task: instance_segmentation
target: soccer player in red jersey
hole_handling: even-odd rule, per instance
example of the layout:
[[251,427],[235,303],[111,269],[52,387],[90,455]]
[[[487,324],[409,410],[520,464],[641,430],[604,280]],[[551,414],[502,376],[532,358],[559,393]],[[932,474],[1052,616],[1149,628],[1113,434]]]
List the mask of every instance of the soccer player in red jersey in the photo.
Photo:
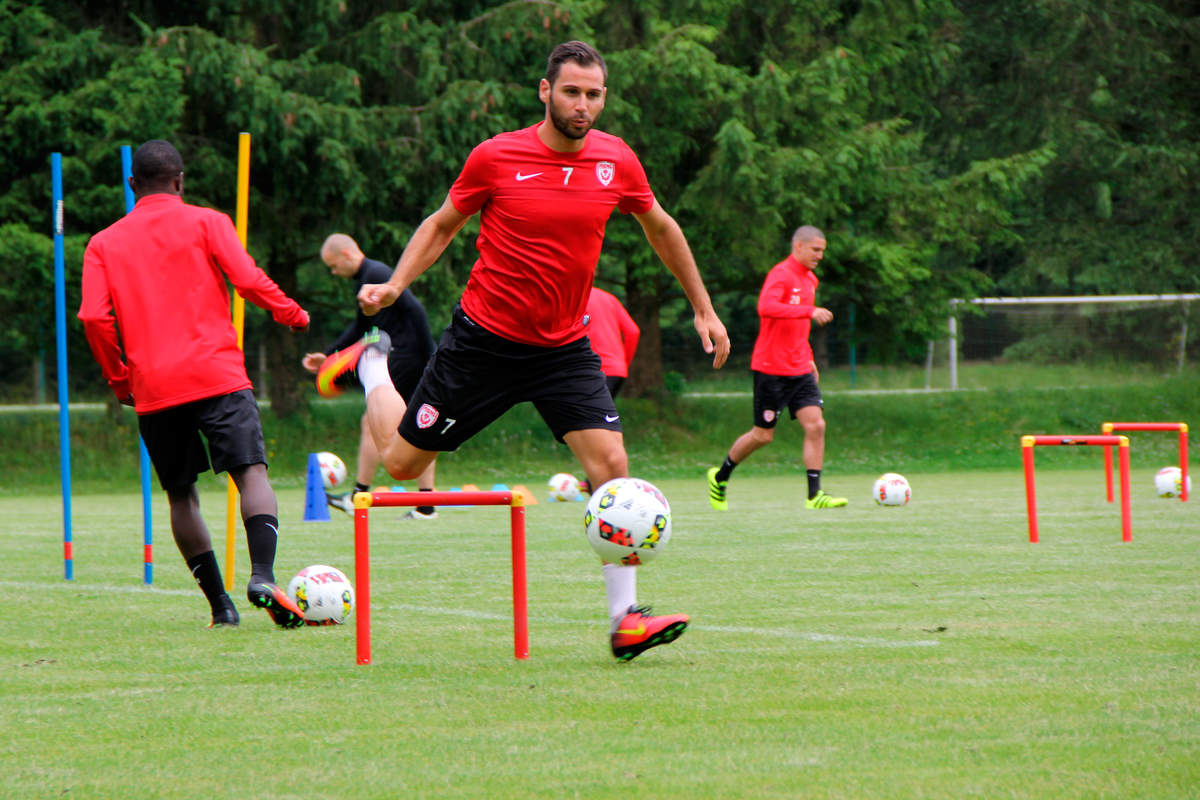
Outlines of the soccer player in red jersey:
[[[478,255],[458,308],[408,405],[389,381],[379,343],[365,348],[356,368],[367,395],[367,416],[388,473],[399,479],[415,476],[441,451],[453,450],[519,402],[532,402],[554,434],[577,457],[592,487],[629,473],[619,418],[597,356],[588,345],[583,318],[608,219],[614,207],[637,218],[651,246],[678,280],[694,311],[694,323],[704,348],[718,369],[729,355],[729,338],[711,303],[682,230],[654,197],[638,158],[623,140],[593,128],[606,100],[606,67],[600,54],[582,42],[566,42],[553,49],[537,92],[546,109],[543,121],[524,129],[500,134],[474,147],[442,206],[418,226],[388,283],[361,287],[358,300],[368,314],[388,305],[418,276],[431,266],[471,216],[481,214]],[[648,648],[675,640],[687,626],[687,615],[650,616],[648,607],[636,604],[636,567],[603,565],[611,621],[610,642],[614,656],[626,661]]]
[[585,321],[588,338],[592,348],[600,358],[602,371],[611,394],[615,399],[626,377],[640,339],[640,330],[626,309],[614,295],[593,285],[586,308]]
[[791,254],[769,272],[759,296],[760,331],[752,355],[751,369],[754,377],[754,419],[752,427],[735,441],[721,467],[710,468],[707,473],[710,503],[715,510],[727,510],[726,488],[733,469],[758,449],[771,443],[779,414],[784,407],[802,424],[805,433],[803,455],[808,481],[808,498],[804,506],[810,509],[846,506],[847,499],[830,496],[821,489],[820,479],[824,453],[825,429],[822,399],[818,384],[819,375],[809,342],[810,323],[825,325],[834,318],[830,310],[815,305],[815,294],[819,282],[815,271],[825,252],[826,242],[824,234],[813,226],[802,226],[793,233]]
[[132,212],[92,237],[84,253],[81,306],[78,314],[93,352],[119,402],[135,407],[143,440],[169,502],[172,533],[183,558],[212,607],[211,627],[238,626],[240,616],[225,590],[207,527],[200,512],[196,481],[199,474],[210,469],[228,472],[238,489],[252,567],[246,596],[283,628],[302,625],[303,613],[276,584],[273,571],[278,535],[277,501],[268,478],[261,422],[231,318],[227,278],[242,296],[271,313],[274,321],[298,331],[307,328],[309,315],[264,273],[244,249],[227,214],[183,202],[183,160],[171,143],[152,139],[133,153],[130,183],[137,201]]

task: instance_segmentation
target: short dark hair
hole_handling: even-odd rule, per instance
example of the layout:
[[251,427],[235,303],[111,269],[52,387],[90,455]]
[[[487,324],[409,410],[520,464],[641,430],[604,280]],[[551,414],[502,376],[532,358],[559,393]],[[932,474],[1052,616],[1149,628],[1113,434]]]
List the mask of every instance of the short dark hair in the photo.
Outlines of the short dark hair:
[[131,173],[137,183],[145,187],[158,186],[168,182],[183,171],[184,167],[181,155],[171,143],[163,140],[150,140],[141,145],[132,155]]
[[564,62],[571,61],[585,67],[599,64],[606,84],[607,78],[607,68],[603,58],[595,48],[581,41],[573,40],[557,45],[552,51],[548,60],[545,78],[552,86],[556,80]]

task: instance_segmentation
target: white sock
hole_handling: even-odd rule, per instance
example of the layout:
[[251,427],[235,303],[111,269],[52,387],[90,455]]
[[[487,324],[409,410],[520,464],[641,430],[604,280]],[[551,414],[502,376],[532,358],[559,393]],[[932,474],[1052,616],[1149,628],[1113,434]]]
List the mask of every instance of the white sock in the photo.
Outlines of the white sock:
[[356,366],[357,376],[364,389],[364,396],[370,395],[373,390],[384,384],[392,384],[388,368],[387,355],[373,350],[368,350],[361,355]]
[[636,588],[637,568],[633,566],[622,566],[614,564],[604,564],[603,569],[610,617],[615,627],[628,611],[630,606],[636,605]]

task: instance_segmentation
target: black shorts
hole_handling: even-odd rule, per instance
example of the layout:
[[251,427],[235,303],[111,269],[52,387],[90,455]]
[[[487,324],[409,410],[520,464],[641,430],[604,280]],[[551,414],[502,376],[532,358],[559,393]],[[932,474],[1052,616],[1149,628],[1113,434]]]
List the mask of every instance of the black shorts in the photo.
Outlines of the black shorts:
[[[234,393],[207,398],[138,417],[140,432],[163,490],[183,489],[195,483],[198,475],[208,470],[210,452],[213,471],[217,473],[257,463],[266,464],[266,452],[257,403],[251,390],[245,389]],[[208,443],[207,453],[200,434]]]
[[813,406],[823,407],[823,400],[816,380],[813,373],[796,376],[777,376],[754,371],[754,427],[775,428],[779,413],[784,407],[788,408],[789,414],[793,419],[801,408]]
[[586,337],[558,347],[542,347],[514,342],[482,328],[456,307],[453,316],[411,399],[398,433],[414,447],[431,451],[453,451],[519,402],[532,402],[556,439],[561,442],[566,433],[587,429],[622,430],[617,411],[607,387],[598,356],[592,350]]

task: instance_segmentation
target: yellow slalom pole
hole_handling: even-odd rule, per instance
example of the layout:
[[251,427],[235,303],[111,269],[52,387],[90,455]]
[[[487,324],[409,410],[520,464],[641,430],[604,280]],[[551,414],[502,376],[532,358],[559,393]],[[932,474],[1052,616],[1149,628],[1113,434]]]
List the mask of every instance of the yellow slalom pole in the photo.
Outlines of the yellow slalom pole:
[[[247,248],[247,233],[249,173],[250,136],[248,132],[239,132],[238,154],[237,196],[236,200],[235,227],[243,248]],[[238,491],[232,477],[227,477],[227,517],[225,545],[225,583],[226,591],[232,591],[235,578],[237,501]],[[232,309],[232,319],[236,331],[238,347],[244,349],[244,300],[235,290]]]

